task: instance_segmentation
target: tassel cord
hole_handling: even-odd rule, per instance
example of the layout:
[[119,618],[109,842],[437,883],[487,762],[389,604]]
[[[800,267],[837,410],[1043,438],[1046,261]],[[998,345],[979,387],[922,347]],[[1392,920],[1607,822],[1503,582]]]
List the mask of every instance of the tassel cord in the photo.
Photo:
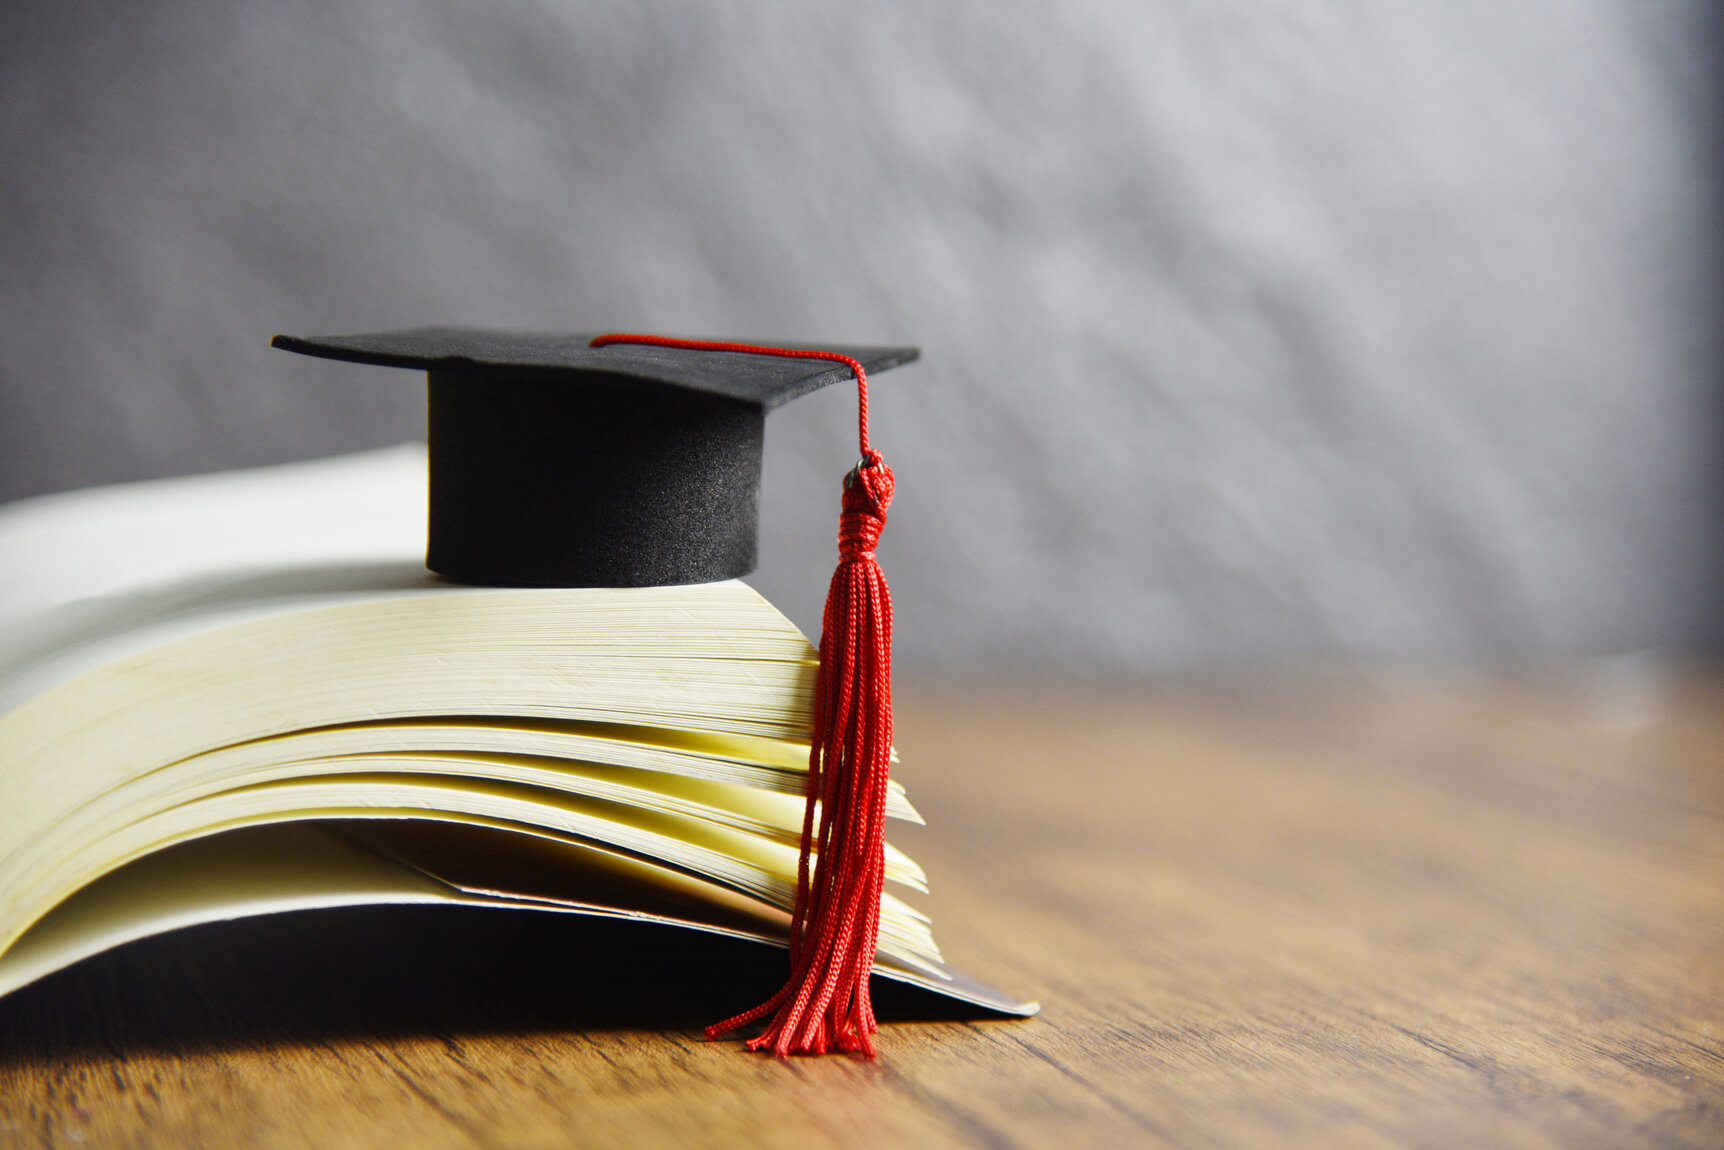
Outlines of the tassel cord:
[[772,997],[755,1008],[707,1028],[710,1039],[767,1020],[764,1030],[745,1044],[750,1051],[770,1050],[779,1057],[842,1050],[874,1058],[877,1024],[868,988],[877,950],[884,879],[884,825],[893,732],[890,677],[893,614],[889,590],[874,551],[895,489],[894,475],[868,441],[868,384],[862,363],[840,353],[615,333],[592,340],[594,348],[620,343],[834,361],[849,366],[857,382],[860,462],[845,480],[838,541],[840,560],[830,584],[824,611],[796,887],[792,908],[789,979]]

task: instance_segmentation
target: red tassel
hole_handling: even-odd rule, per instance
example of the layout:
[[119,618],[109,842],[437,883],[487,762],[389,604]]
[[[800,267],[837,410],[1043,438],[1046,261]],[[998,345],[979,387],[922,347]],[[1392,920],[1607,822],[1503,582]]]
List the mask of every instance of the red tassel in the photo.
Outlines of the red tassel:
[[706,1029],[711,1039],[771,1017],[763,1033],[746,1043],[749,1051],[772,1050],[775,1055],[822,1054],[835,1049],[874,1057],[876,1026],[868,984],[876,952],[884,877],[884,818],[892,737],[891,676],[892,607],[888,587],[874,552],[894,491],[893,473],[869,444],[866,372],[858,361],[838,353],[638,335],[606,335],[591,341],[594,347],[623,343],[831,360],[849,365],[858,383],[861,463],[846,477],[838,540],[840,561],[831,582],[824,615],[797,889],[791,926],[790,979],[772,998],[751,1010]]

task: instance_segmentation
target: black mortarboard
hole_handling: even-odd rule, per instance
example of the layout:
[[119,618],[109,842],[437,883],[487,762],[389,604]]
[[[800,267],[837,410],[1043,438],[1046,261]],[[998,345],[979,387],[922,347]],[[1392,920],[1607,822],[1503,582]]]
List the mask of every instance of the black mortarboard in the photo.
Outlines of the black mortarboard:
[[[355,363],[425,369],[429,374],[430,518],[427,566],[451,579],[478,584],[626,587],[706,582],[743,576],[755,568],[765,411],[822,387],[851,379],[851,368],[829,361],[626,344],[591,348],[592,336],[428,327],[367,335],[301,338],[276,335],[272,347]],[[819,346],[850,356],[872,374],[914,360],[916,348]]]
[[754,568],[765,410],[845,377],[856,380],[859,463],[844,482],[838,537],[839,561],[828,589],[810,719],[810,756],[788,982],[763,1005],[708,1028],[710,1038],[771,1019],[747,1047],[785,1055],[843,1050],[875,1055],[869,976],[876,954],[884,872],[884,817],[891,749],[891,598],[874,549],[896,489],[892,472],[869,439],[867,374],[915,359],[915,349],[765,346],[628,333],[592,337],[425,328],[366,336],[273,340],[276,347],[347,361],[428,369],[430,380],[430,543],[427,563],[433,570],[469,582],[624,587],[711,581],[741,576]]

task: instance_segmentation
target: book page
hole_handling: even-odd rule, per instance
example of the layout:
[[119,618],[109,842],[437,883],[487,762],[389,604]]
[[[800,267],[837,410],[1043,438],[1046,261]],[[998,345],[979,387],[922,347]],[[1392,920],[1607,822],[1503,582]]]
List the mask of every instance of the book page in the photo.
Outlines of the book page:
[[247,470],[134,483],[45,496],[0,507],[0,713],[87,670],[188,634],[267,614],[391,594],[425,593],[445,587],[423,565],[427,518],[425,446],[411,444],[336,458]]
[[0,638],[24,620],[70,603],[129,593],[147,587],[168,585],[220,571],[275,568],[324,563],[371,563],[417,559],[423,557],[427,527],[426,453],[423,444],[409,445],[308,462],[101,487],[26,499],[0,507]]
[[[675,925],[783,946],[787,916],[670,871],[590,846],[505,833],[509,848],[471,838],[477,829],[403,822],[386,826],[301,822],[260,827],[203,838],[148,856],[90,885],[41,920],[0,957],[0,996],[116,946],[182,928],[272,913],[369,905],[450,905],[617,917]],[[1033,1013],[1036,1008],[936,964],[902,965],[883,955],[875,973],[1003,1013]]]
[[307,822],[258,828],[238,834],[218,835],[157,853],[89,885],[56,908],[0,956],[0,995],[84,959],[130,941],[189,926],[275,912],[357,905],[468,902],[457,890],[414,868],[389,860]]

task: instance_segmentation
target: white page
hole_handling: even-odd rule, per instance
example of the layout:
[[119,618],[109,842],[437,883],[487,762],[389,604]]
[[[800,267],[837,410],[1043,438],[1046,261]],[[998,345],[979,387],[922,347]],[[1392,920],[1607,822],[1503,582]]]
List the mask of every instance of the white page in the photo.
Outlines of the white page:
[[69,604],[170,585],[220,572],[322,563],[361,564],[423,559],[427,529],[426,451],[422,443],[314,461],[81,490],[20,501],[0,507],[0,637],[22,623]]
[[428,520],[425,446],[410,444],[331,459],[90,489],[30,499],[0,507],[0,713],[84,671],[187,634],[265,615],[380,596],[460,590],[438,581],[422,566]]

